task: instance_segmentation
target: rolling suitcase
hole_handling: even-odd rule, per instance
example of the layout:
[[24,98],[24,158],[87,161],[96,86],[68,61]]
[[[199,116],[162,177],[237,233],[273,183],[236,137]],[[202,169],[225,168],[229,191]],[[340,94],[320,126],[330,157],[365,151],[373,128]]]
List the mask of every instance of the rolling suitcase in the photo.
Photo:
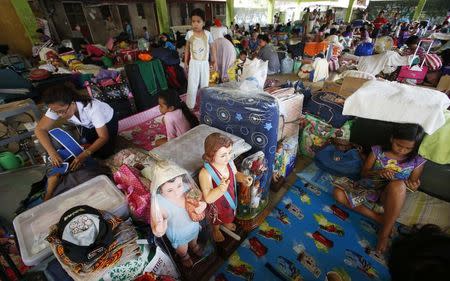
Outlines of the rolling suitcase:
[[429,54],[433,42],[428,40],[421,40],[418,45],[412,59],[411,60],[411,64],[407,66],[402,66],[399,73],[397,77],[397,81],[402,82],[404,82],[410,80],[415,80],[415,84],[422,84],[428,72],[428,67],[424,65],[426,60],[425,58],[419,67],[419,65],[412,66],[412,64],[417,54],[417,51],[422,43],[425,42],[430,42],[430,44],[427,50],[426,54]]
[[[200,122],[243,138],[246,142],[252,146],[251,154],[262,150],[268,162],[268,175],[272,174],[278,135],[279,121],[279,107],[276,98],[268,94],[260,92],[252,93],[236,89],[221,87],[209,87],[200,89],[199,93],[200,99]],[[264,188],[270,184],[270,179],[263,179],[260,186]]]

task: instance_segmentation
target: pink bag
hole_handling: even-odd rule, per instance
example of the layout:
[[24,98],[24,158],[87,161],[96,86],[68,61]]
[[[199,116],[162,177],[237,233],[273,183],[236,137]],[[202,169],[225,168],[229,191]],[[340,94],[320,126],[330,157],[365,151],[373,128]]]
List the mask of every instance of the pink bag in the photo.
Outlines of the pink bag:
[[334,72],[338,70],[340,66],[339,67],[339,62],[337,57],[333,56],[332,56],[329,61],[329,70]]
[[429,70],[434,71],[439,70],[442,66],[442,61],[439,55],[435,54],[426,54],[425,57],[425,64],[428,68]]
[[115,183],[117,184],[118,188],[122,190],[126,195],[129,207],[132,214],[134,218],[141,220],[147,223],[150,223],[150,183],[149,181],[139,177],[140,172],[136,169],[132,167],[126,165],[122,165],[117,172],[113,175]]
[[428,67],[424,65],[424,64],[426,60],[425,58],[419,67],[419,65],[412,66],[413,61],[416,56],[420,46],[422,42],[430,42],[430,44],[426,53],[426,56],[429,55],[429,52],[432,46],[432,40],[421,40],[418,45],[412,59],[411,60],[411,64],[407,66],[402,66],[399,73],[397,77],[397,81],[402,82],[406,80],[415,80],[415,84],[419,84],[423,83],[424,80],[428,71]]
[[412,67],[410,66],[402,66],[398,75],[397,80],[397,81],[402,82],[403,82],[408,79],[412,80],[416,80],[416,84],[422,84],[424,80],[429,69],[425,66],[420,67],[416,65]]

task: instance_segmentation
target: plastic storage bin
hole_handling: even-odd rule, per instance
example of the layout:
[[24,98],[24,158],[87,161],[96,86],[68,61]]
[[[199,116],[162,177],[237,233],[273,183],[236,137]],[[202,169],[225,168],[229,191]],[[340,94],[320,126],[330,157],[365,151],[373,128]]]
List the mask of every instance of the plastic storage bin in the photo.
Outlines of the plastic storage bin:
[[16,232],[22,258],[24,263],[29,266],[34,266],[38,264],[53,253],[45,240],[49,231],[49,227],[57,223],[64,212],[77,205],[85,204],[101,210],[105,210],[110,212],[119,217],[126,218],[129,216],[129,212],[126,197],[122,194],[108,177],[102,175],[94,178],[33,208],[26,211],[18,216],[12,221]]
[[204,152],[204,142],[207,136],[213,133],[221,133],[231,138],[233,142],[233,151],[234,159],[251,149],[251,145],[245,142],[243,138],[204,124],[201,124],[182,135],[154,149],[150,153],[150,155],[157,159],[161,159],[170,160],[189,172],[191,176],[195,176],[203,165],[203,161],[202,156]]

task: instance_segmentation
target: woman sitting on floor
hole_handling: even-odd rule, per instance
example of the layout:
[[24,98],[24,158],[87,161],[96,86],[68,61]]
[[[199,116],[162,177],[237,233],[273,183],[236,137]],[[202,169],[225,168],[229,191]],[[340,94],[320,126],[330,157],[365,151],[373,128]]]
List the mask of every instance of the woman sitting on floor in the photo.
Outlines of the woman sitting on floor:
[[275,74],[280,72],[280,61],[278,55],[276,51],[272,45],[269,45],[270,40],[266,34],[261,34],[258,36],[259,42],[259,46],[257,50],[257,57],[262,60],[264,61],[268,61],[268,75]]

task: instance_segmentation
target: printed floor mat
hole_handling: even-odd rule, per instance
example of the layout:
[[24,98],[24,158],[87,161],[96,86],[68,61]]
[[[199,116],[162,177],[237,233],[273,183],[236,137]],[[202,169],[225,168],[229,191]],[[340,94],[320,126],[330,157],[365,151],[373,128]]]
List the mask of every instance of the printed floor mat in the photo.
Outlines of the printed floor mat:
[[[333,280],[353,281],[376,280],[390,280],[389,274],[384,257],[378,255],[372,250],[376,244],[378,226],[375,222],[337,204],[330,194],[299,178],[262,224],[248,235],[248,237],[223,265],[212,279],[217,281],[230,280],[327,280],[326,276],[333,275],[338,278]],[[401,225],[396,225],[395,232],[401,231]]]

